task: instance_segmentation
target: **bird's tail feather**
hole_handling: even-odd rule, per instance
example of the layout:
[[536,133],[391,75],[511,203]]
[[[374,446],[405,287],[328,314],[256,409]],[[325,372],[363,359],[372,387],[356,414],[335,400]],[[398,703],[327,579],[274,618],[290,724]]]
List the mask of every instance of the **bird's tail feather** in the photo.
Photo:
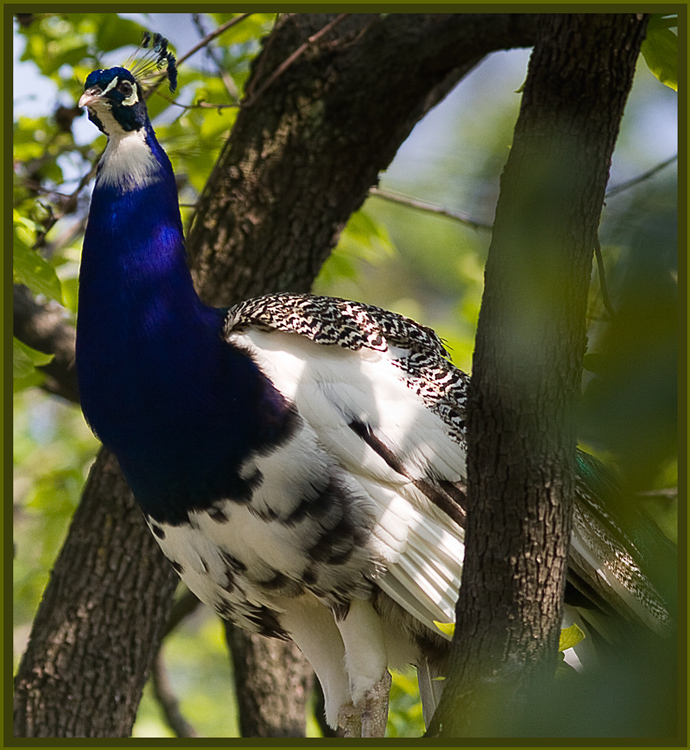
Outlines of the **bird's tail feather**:
[[440,700],[443,689],[444,683],[442,679],[438,679],[440,675],[433,668],[425,658],[420,666],[417,667],[417,673],[420,695],[422,703],[423,718],[426,726],[428,727]]

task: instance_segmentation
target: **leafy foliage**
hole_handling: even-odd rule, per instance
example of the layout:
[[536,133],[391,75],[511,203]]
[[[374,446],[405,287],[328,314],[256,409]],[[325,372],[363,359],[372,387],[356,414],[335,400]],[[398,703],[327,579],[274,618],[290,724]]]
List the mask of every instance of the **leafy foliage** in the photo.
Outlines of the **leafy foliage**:
[[62,302],[62,290],[60,286],[60,281],[54,268],[41,257],[26,241],[21,235],[29,233],[37,234],[39,227],[27,216],[22,216],[15,210],[14,239],[12,247],[12,259],[14,280],[14,284],[23,284],[36,294],[41,294],[58,302]]
[[42,380],[42,375],[36,368],[47,364],[53,359],[53,355],[43,353],[36,350],[25,344],[15,337],[13,337],[13,373],[14,387],[15,391],[34,385],[38,385]]

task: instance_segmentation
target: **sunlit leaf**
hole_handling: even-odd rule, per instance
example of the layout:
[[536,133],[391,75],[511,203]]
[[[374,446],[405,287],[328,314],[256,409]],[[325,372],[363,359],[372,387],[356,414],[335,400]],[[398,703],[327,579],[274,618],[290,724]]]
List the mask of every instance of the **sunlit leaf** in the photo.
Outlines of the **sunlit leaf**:
[[670,30],[670,26],[677,25],[677,16],[674,24],[672,18],[654,15],[650,21],[647,32],[647,36],[642,45],[642,53],[649,68],[656,78],[674,91],[678,91],[678,36]]
[[15,232],[13,247],[13,276],[15,282],[23,284],[36,294],[41,294],[59,302],[63,301],[60,281],[53,267],[48,263],[35,251],[23,242]]
[[445,635],[451,637],[454,635],[455,627],[455,623],[449,622],[449,623],[434,621],[434,623],[439,630]]
[[585,637],[585,633],[579,628],[577,624],[574,624],[561,630],[559,641],[559,651],[563,652],[564,651],[574,647],[582,641]]
[[36,367],[48,364],[53,359],[53,355],[42,353],[26,345],[15,337],[13,337],[13,378],[19,380],[23,380],[27,378],[34,378],[36,375]]

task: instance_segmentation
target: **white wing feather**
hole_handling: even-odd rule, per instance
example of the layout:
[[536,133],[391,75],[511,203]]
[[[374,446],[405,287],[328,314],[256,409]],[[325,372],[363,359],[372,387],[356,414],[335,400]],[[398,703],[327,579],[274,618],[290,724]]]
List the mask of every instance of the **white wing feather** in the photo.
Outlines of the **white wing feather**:
[[[466,472],[463,425],[465,376],[445,366],[443,346],[432,332],[391,314],[361,305],[285,294],[244,303],[230,312],[226,328],[227,341],[249,353],[279,391],[294,403],[302,419],[325,453],[340,465],[351,482],[371,501],[375,519],[371,543],[385,565],[374,582],[389,598],[437,635],[448,638],[434,622],[454,622],[464,555],[464,529],[425,494],[431,485],[463,485]],[[576,512],[573,551],[591,567],[606,589],[618,589],[619,567],[630,566],[627,557],[617,548],[595,556],[597,536],[585,508],[585,518]],[[433,706],[442,686],[424,660],[420,665],[420,684]],[[345,622],[337,623],[346,651],[364,649],[356,673],[375,653],[346,632]],[[342,660],[329,661],[322,650],[317,672],[324,683],[334,679]],[[310,648],[314,635],[308,622],[300,626],[300,616],[294,615],[294,633]],[[618,594],[638,613],[642,605],[631,589]],[[401,665],[409,658],[403,648],[394,660]],[[268,509],[281,498],[261,496]],[[665,620],[656,610],[645,618]],[[389,657],[401,643],[388,643]],[[333,710],[339,699],[326,697]],[[655,591],[644,597],[655,602]]]
[[[405,385],[403,372],[392,364],[394,359],[409,354],[399,347],[391,351],[355,350],[317,344],[304,337],[278,331],[251,330],[230,335],[230,341],[248,352],[281,392],[295,403],[301,416],[314,430],[320,443],[362,487],[376,507],[377,522],[373,530],[378,551],[386,563],[386,573],[377,582],[380,588],[412,615],[437,633],[433,620],[454,621],[454,606],[460,582],[464,549],[462,528],[435,507],[412,483],[410,479],[431,477],[455,483],[462,480],[465,469],[465,458],[460,446],[448,437],[446,425]],[[349,426],[354,421],[367,425],[392,451],[405,468],[408,476],[399,474]]]

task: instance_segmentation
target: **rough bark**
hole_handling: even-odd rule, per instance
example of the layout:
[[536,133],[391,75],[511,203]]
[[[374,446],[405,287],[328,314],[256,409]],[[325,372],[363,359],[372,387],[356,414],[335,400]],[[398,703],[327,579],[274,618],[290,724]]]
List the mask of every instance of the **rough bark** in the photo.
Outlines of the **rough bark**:
[[571,416],[579,390],[585,343],[585,312],[592,257],[611,158],[647,20],[630,14],[563,15],[546,16],[532,56],[512,148],[502,179],[479,319],[468,405],[468,510],[465,565],[447,688],[429,734],[445,736],[514,736],[524,731],[526,710],[535,708],[533,687],[554,674],[560,630],[573,498],[573,462],[576,444]]
[[[207,301],[223,305],[250,295],[283,289],[308,289],[351,212],[363,201],[379,170],[387,165],[412,127],[483,55],[495,49],[532,44],[538,16],[500,15],[451,15],[349,16],[313,44],[268,87],[263,88],[278,65],[335,17],[310,14],[283,17],[254,67],[249,88],[251,105],[244,108],[204,192],[188,245],[200,291]],[[15,735],[24,737],[127,736],[131,730],[144,681],[164,628],[174,584],[170,569],[153,541],[109,457],[100,454],[33,626],[30,646],[21,663],[16,680]],[[134,575],[124,589],[120,577],[145,565],[148,575]],[[72,635],[64,634],[65,612],[78,620]],[[80,580],[84,594],[65,586],[72,580]],[[264,730],[257,726],[246,731],[259,736]],[[91,558],[79,552],[88,542]],[[132,617],[140,606],[147,617]]]
[[334,15],[297,14],[285,16],[255,65],[246,105],[239,113],[232,134],[204,190],[188,241],[201,294],[208,302],[220,305],[273,290],[307,291],[352,212],[359,207],[416,122],[448,92],[483,56],[496,49],[532,44],[538,16],[463,14],[436,14],[348,15],[311,45],[267,87],[263,86],[289,56],[338,17]]
[[15,682],[14,736],[19,737],[129,737],[133,719],[167,617],[178,576],[164,560],[155,539],[148,533],[141,533],[142,516],[120,472],[116,459],[103,450],[92,470],[66,540],[54,568],[32,630],[32,634]]
[[299,649],[293,644],[248,633],[225,622],[226,636],[233,659],[241,737],[306,737],[306,706],[313,687],[314,675]]

